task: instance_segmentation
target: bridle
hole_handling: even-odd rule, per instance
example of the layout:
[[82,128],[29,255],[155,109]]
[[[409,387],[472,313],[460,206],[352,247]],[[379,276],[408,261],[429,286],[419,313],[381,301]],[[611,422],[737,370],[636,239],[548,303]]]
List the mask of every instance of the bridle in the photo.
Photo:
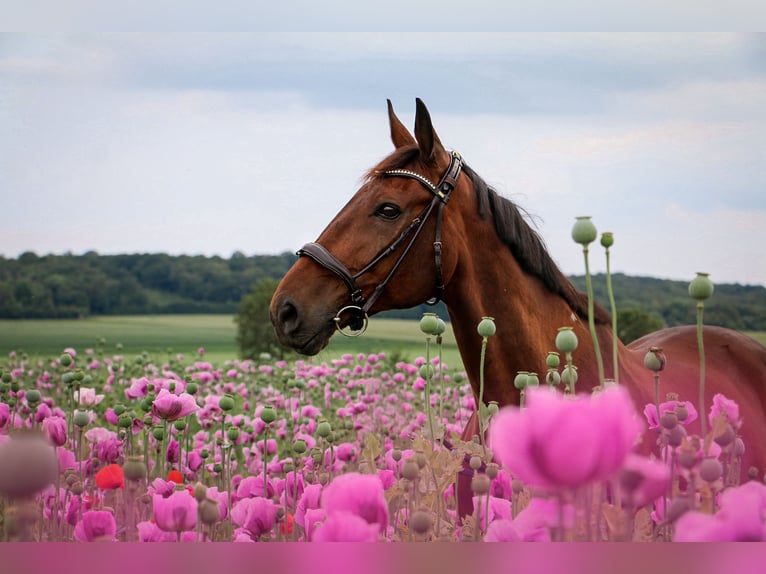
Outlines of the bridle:
[[[442,297],[444,289],[442,270],[442,247],[441,234],[443,209],[449,200],[463,166],[463,162],[459,153],[452,151],[450,155],[450,163],[436,186],[427,178],[413,171],[402,169],[387,170],[380,175],[387,177],[403,177],[416,180],[433,194],[433,199],[425,208],[393,242],[376,256],[356,274],[352,274],[344,264],[324,247],[316,242],[307,243],[297,252],[298,256],[308,256],[326,269],[332,272],[345,282],[350,294],[351,304],[340,309],[333,319],[338,330],[346,336],[359,336],[366,330],[368,322],[368,313],[413,247],[429,217],[436,211],[436,226],[434,242],[434,253],[436,268],[436,297],[434,303]],[[374,289],[369,297],[365,298],[357,280],[384,259],[393,254],[405,241],[409,236],[409,241],[385,278]],[[349,316],[347,325],[352,332],[344,331],[341,323],[343,315]]]

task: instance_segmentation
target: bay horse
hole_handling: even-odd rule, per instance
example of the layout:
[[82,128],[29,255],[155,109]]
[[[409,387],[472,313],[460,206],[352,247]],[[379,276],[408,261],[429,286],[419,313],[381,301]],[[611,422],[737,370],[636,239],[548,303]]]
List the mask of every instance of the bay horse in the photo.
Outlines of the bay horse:
[[[279,340],[302,354],[313,355],[325,347],[337,327],[363,331],[368,316],[384,310],[410,308],[437,296],[445,301],[463,363],[478,404],[481,337],[475,328],[483,316],[496,317],[497,333],[489,339],[486,353],[484,402],[497,401],[500,406],[519,403],[519,392],[512,383],[517,371],[547,372],[546,358],[559,327],[572,327],[580,342],[574,356],[579,372],[577,391],[588,391],[599,383],[594,347],[588,327],[587,296],[577,291],[557,266],[542,241],[516,205],[493,190],[454,152],[447,152],[438,137],[426,106],[417,98],[414,136],[402,125],[388,100],[389,129],[395,150],[367,173],[362,186],[318,237],[299,251],[300,257],[278,285],[269,310]],[[766,465],[766,347],[733,330],[709,326],[704,328],[706,371],[705,417],[714,393],[721,393],[738,403],[743,424],[741,435],[747,448],[742,460],[742,470],[755,466],[761,473]],[[699,359],[695,325],[663,329],[618,349],[619,382],[628,388],[638,410],[654,401],[654,376],[644,365],[643,357],[652,346],[663,348],[668,363],[660,375],[661,401],[670,391],[698,407]],[[606,377],[613,376],[611,318],[603,308],[595,306],[594,317]],[[464,440],[479,432],[475,415],[465,429]],[[658,436],[646,432],[643,451],[648,452]],[[459,477],[459,492],[468,492],[465,474]],[[689,434],[700,433],[699,419],[688,427]],[[459,502],[461,516],[470,510],[463,500]]]

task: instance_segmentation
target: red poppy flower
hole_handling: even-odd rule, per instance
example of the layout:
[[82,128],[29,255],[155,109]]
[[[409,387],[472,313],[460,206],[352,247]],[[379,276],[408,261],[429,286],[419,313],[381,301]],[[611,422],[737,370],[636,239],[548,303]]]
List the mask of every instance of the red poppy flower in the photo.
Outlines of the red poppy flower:
[[284,535],[291,534],[293,531],[293,527],[294,519],[292,513],[286,513],[285,518],[280,526],[281,532]]
[[169,472],[167,477],[167,481],[171,481],[177,484],[183,484],[183,478],[181,473],[178,469],[174,469]]
[[103,490],[110,490],[119,488],[124,489],[124,475],[122,467],[117,464],[110,464],[98,471],[95,476],[95,480],[98,487]]

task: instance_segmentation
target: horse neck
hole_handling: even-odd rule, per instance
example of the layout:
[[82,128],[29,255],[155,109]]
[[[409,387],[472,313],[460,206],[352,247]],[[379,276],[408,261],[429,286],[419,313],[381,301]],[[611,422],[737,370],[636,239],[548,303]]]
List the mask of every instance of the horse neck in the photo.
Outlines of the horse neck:
[[[495,317],[496,334],[488,339],[484,368],[484,402],[496,401],[501,405],[519,403],[519,392],[514,386],[513,381],[518,371],[536,372],[543,384],[547,370],[546,359],[549,351],[556,351],[554,342],[558,327],[572,326],[580,342],[574,354],[574,362],[578,369],[578,392],[599,383],[594,348],[586,318],[579,318],[561,296],[548,290],[539,279],[523,271],[508,248],[497,239],[491,240],[494,233],[483,238],[482,249],[491,263],[482,265],[476,256],[463,257],[445,292],[445,299],[462,360],[475,394],[479,395],[481,346],[482,340],[476,327],[483,316]],[[612,377],[612,329],[606,325],[597,325],[597,331],[606,377]],[[620,354],[625,348],[620,344]]]

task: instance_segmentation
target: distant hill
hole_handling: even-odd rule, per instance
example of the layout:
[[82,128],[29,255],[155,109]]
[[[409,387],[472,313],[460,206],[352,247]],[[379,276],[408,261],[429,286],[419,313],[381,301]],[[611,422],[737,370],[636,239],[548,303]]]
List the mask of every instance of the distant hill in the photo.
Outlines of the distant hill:
[[[101,255],[95,252],[42,256],[29,252],[14,259],[0,257],[0,318],[68,318],[100,315],[182,313],[237,313],[241,299],[259,279],[282,277],[297,259],[293,253],[246,256],[238,251],[229,258],[216,257],[157,254]],[[688,282],[615,274],[612,279],[618,309],[632,308],[657,315],[669,326],[694,323],[694,304],[687,295]],[[766,330],[766,287],[722,284],[716,286],[714,296],[706,303],[705,322],[741,330]],[[446,311],[441,303],[436,309],[423,305],[413,309],[385,313],[388,317],[419,318],[424,311],[434,310],[447,319]],[[605,276],[596,274],[593,279],[595,297],[608,309]],[[579,290],[585,290],[584,276],[570,277]]]

